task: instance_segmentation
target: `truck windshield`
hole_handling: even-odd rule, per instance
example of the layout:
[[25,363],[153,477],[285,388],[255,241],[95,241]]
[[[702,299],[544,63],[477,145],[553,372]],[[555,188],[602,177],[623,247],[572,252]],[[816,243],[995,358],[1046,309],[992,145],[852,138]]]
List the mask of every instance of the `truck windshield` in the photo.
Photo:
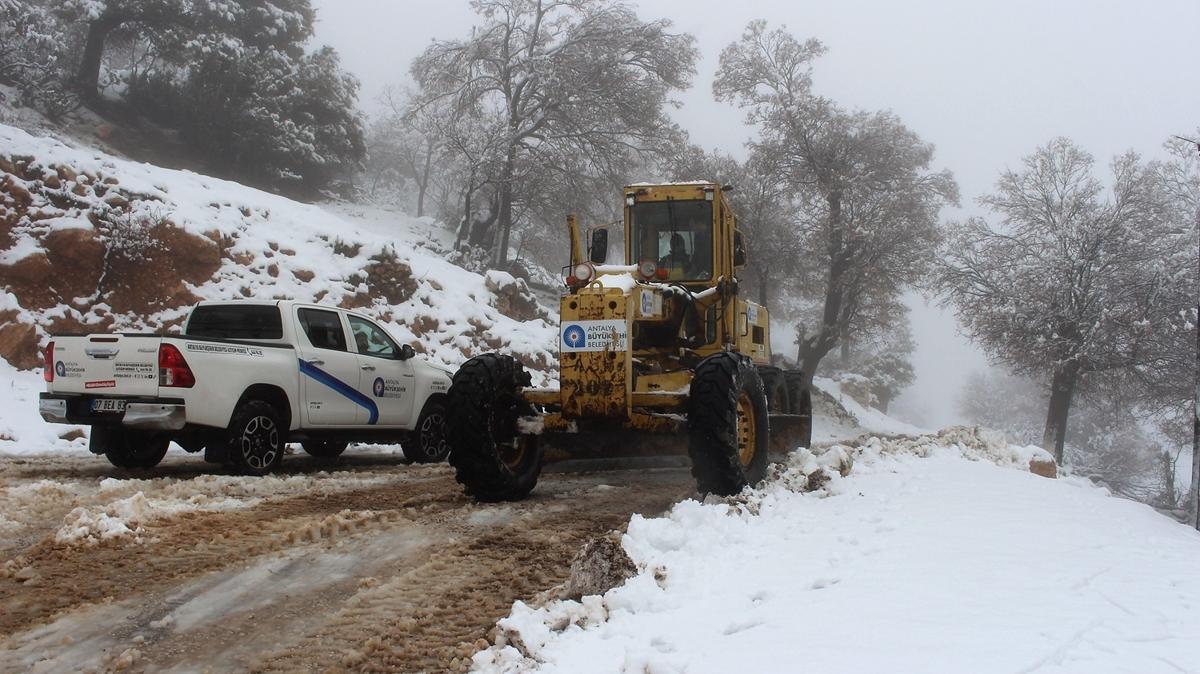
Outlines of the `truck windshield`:
[[712,243],[713,231],[712,202],[704,200],[641,201],[630,208],[631,233],[633,244],[633,259],[628,262],[635,264],[652,259],[660,268],[666,268],[668,280],[708,280],[712,278],[713,264]]
[[273,340],[282,338],[282,322],[279,308],[275,305],[245,304],[219,304],[215,305],[200,305],[193,309],[186,325],[186,334],[190,336],[216,338],[252,340]]

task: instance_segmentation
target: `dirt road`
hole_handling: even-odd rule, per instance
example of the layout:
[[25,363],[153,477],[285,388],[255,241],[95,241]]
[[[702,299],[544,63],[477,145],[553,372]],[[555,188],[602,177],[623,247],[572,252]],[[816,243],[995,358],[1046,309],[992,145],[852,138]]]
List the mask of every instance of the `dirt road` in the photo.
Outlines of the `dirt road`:
[[403,466],[397,456],[347,454],[339,464],[320,464],[302,455],[288,457],[283,474],[261,480],[225,475],[194,457],[172,454],[153,472],[132,473],[111,468],[100,456],[0,460],[0,671],[334,671],[423,672],[463,671],[497,619],[507,614],[514,599],[529,599],[566,579],[570,559],[587,539],[624,525],[632,513],[656,514],[693,492],[687,469],[547,473],[530,499],[517,504],[477,505],[463,497],[448,466]]

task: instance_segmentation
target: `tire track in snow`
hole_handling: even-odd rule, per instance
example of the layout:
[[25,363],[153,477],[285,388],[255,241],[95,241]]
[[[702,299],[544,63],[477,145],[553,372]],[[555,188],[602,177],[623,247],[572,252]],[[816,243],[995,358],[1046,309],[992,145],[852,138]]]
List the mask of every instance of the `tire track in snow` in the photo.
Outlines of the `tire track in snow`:
[[[687,470],[546,474],[531,499],[517,504],[477,505],[465,498],[446,466],[365,470],[352,476],[382,480],[368,487],[338,484],[349,475],[342,471],[315,476],[317,491],[273,496],[242,510],[183,512],[146,523],[140,544],[128,537],[88,546],[56,544],[50,534],[19,550],[22,563],[38,573],[33,583],[10,577],[0,579],[0,670],[26,670],[47,656],[62,668],[196,671],[210,665],[216,670],[305,670],[464,671],[472,653],[515,599],[528,599],[566,579],[570,559],[586,539],[624,525],[632,513],[656,514],[693,491]],[[58,459],[61,479],[78,479],[72,464],[93,471],[95,459]],[[44,469],[21,477],[6,471],[2,487],[47,477]],[[45,533],[45,522],[30,525]]]

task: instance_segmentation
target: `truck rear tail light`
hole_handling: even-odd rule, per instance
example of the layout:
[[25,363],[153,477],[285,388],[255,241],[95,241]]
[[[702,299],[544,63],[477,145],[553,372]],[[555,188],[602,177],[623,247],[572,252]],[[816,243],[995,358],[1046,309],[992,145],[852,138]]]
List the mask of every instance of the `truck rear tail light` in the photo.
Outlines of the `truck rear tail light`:
[[195,378],[181,352],[173,344],[165,343],[160,345],[159,352],[159,387],[167,387],[190,388],[195,385]]
[[49,383],[54,381],[55,370],[54,355],[55,343],[52,339],[46,347],[43,353],[44,363],[44,368],[43,373],[44,381]]

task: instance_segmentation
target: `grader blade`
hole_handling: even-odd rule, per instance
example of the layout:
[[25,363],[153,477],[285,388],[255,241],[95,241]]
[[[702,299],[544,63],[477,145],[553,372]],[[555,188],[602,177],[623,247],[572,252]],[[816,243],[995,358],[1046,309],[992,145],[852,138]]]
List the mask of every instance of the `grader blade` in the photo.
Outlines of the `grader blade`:
[[811,447],[812,419],[811,414],[770,414],[769,422],[770,451],[776,453],[787,453],[799,447]]

